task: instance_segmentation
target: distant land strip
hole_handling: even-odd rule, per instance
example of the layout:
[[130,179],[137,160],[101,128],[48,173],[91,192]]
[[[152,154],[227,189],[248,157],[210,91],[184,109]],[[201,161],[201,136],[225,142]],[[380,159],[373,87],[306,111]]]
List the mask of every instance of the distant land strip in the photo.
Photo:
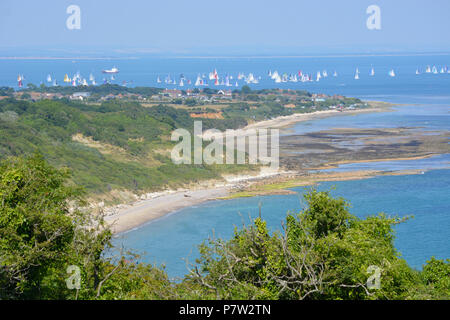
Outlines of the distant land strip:
[[0,60],[129,60],[140,59],[137,57],[1,57],[0,55]]

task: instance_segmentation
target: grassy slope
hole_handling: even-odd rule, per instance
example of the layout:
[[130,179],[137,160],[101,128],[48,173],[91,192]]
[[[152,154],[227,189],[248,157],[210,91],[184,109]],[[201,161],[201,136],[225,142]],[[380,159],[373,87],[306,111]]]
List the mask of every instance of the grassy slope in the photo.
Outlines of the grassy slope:
[[[193,120],[186,111],[163,107],[145,108],[136,103],[106,103],[94,106],[64,101],[54,101],[46,100],[34,103],[12,100],[2,100],[0,104],[0,157],[29,154],[39,150],[53,165],[66,166],[74,171],[74,182],[85,187],[89,192],[102,193],[117,189],[127,189],[135,192],[155,190],[167,186],[175,186],[204,179],[218,178],[221,173],[237,170],[226,166],[193,166],[175,165],[171,162],[168,152],[173,144],[169,139],[172,130],[179,127],[192,128]],[[204,127],[225,127],[235,124],[228,121],[222,121],[216,125],[215,121],[204,121]],[[90,143],[74,141],[75,135],[90,137]],[[247,165],[239,169],[250,169]]]

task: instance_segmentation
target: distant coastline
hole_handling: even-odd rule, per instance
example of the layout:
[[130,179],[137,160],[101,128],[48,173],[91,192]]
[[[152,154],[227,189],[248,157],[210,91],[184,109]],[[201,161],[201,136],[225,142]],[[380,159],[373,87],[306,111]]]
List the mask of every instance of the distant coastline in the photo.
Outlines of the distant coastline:
[[24,57],[18,56],[8,57],[0,56],[0,60],[133,60],[140,59],[137,57],[58,57],[42,56],[38,56]]

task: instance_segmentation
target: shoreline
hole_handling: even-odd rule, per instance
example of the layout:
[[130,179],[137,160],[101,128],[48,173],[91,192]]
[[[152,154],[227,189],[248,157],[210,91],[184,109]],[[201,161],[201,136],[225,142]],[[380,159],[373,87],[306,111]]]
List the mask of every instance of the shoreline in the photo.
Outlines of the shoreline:
[[[298,175],[298,172],[289,172],[285,171],[269,173],[263,170],[258,175],[249,175],[244,173],[233,176],[223,177],[226,182],[218,183],[214,185],[178,190],[171,190],[154,193],[129,205],[120,205],[109,209],[111,213],[106,215],[105,220],[111,227],[113,234],[119,234],[136,228],[146,223],[168,215],[178,210],[189,207],[212,200],[229,199],[235,189],[244,189],[250,186],[253,181],[266,181],[275,177],[286,178]],[[339,115],[350,115],[362,113],[377,112],[388,112],[394,104],[382,102],[365,101],[372,104],[370,108],[340,112],[336,110],[317,111],[312,113],[283,116],[272,119],[259,122],[248,125],[243,129],[252,129],[269,126],[277,128],[283,128],[299,122]],[[374,107],[372,103],[377,103],[381,105]]]
[[[290,126],[296,123],[307,121],[320,119],[335,116],[346,116],[359,114],[364,113],[387,112],[396,104],[386,103],[384,107],[376,106],[364,109],[348,110],[341,112],[337,110],[331,110],[317,111],[310,113],[297,113],[290,115],[277,117],[273,119],[265,120],[254,123],[248,125],[242,129],[238,129],[235,131],[251,129],[268,128],[285,128]],[[365,102],[372,103],[377,103],[384,104],[383,102],[367,101]]]
[[[140,227],[150,222],[167,216],[179,210],[190,207],[210,201],[219,200],[230,200],[238,198],[271,195],[282,195],[293,194],[290,188],[306,186],[312,186],[320,182],[341,181],[368,179],[380,176],[391,176],[421,174],[434,169],[405,169],[392,171],[374,170],[359,170],[344,172],[320,172],[303,175],[297,172],[286,172],[278,174],[278,180],[274,181],[269,181],[267,177],[263,177],[250,179],[241,179],[240,182],[245,182],[249,183],[240,191],[232,191],[237,188],[237,184],[230,184],[223,186],[193,190],[177,191],[169,192],[153,199],[140,201],[114,214],[105,217],[105,221],[110,225],[114,235],[124,233]],[[414,160],[415,156],[410,159],[406,158],[398,158],[398,160]],[[257,183],[251,184],[252,180]]]

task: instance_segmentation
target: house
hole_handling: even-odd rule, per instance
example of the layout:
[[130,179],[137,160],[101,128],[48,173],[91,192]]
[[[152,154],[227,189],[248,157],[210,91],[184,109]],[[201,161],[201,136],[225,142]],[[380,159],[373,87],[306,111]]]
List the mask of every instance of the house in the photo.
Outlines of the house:
[[161,94],[164,96],[167,96],[173,98],[177,98],[182,96],[182,91],[177,89],[164,89]]
[[86,99],[90,97],[90,93],[88,92],[77,92],[73,93],[70,97],[70,99],[75,100],[82,100]]

